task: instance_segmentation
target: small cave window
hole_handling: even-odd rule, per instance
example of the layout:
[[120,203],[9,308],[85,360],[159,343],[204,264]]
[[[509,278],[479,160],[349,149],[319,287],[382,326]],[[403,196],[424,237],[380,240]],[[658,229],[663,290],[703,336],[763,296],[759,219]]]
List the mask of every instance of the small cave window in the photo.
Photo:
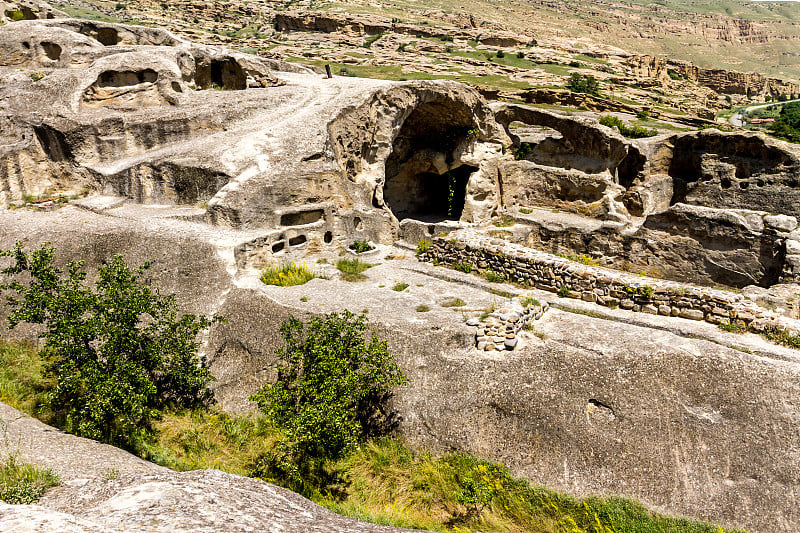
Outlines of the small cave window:
[[58,60],[62,53],[62,48],[57,44],[49,42],[41,42],[40,44],[47,57],[51,60]]
[[224,90],[243,90],[247,88],[247,76],[242,68],[234,58],[226,58],[224,59],[215,59],[200,61],[198,62],[195,75],[195,83],[203,89],[207,89],[212,88]]
[[145,69],[138,71],[104,71],[98,78],[95,86],[102,87],[124,87],[137,85],[141,83],[152,83],[156,82],[158,78],[158,74],[155,70],[149,69]]
[[398,219],[411,218],[429,221],[450,220],[456,220],[460,219],[465,204],[467,183],[471,174],[479,169],[475,166],[463,165],[442,174],[431,172],[407,173],[398,175],[387,181],[384,189],[384,197],[387,204]]

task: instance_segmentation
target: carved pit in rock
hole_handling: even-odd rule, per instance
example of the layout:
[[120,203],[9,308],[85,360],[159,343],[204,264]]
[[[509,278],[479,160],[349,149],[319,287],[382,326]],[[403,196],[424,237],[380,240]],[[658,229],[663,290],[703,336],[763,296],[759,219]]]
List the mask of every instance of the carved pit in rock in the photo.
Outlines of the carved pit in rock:
[[84,93],[82,99],[82,105],[86,107],[110,106],[119,107],[142,107],[168,104],[167,100],[161,95],[156,84],[160,75],[154,70],[148,68],[139,70],[110,70],[102,72],[97,79]]

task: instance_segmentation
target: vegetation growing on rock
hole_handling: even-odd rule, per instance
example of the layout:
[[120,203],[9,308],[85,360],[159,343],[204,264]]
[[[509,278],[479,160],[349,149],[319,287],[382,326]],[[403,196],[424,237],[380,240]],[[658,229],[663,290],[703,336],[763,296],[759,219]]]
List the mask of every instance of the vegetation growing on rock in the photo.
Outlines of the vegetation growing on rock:
[[54,381],[45,402],[65,429],[73,433],[105,442],[131,447],[151,431],[151,422],[166,408],[172,406],[196,407],[210,405],[213,395],[207,384],[213,379],[204,357],[197,354],[197,334],[212,324],[212,318],[181,313],[174,296],[163,296],[146,282],[144,276],[149,264],[130,269],[119,255],[98,270],[95,286],[88,285],[82,262],[68,262],[65,272],[55,266],[56,250],[48,245],[27,253],[19,242],[13,250],[0,252],[0,256],[10,257],[14,263],[1,271],[7,281],[0,286],[12,311],[8,316],[9,327],[14,328],[21,323],[42,324],[45,342],[41,352],[44,363],[44,375]]

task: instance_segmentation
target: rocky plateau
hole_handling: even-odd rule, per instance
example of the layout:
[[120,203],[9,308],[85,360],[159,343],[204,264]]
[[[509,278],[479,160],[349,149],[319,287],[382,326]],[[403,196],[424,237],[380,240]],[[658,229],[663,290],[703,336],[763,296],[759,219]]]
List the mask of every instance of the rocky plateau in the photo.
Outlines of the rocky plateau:
[[[43,4],[4,2],[0,39],[0,249],[52,242],[62,260],[83,259],[92,267],[121,252],[130,264],[154,260],[153,279],[191,312],[225,315],[204,338],[220,407],[233,413],[253,410],[247,398],[274,375],[278,327],[290,314],[303,318],[348,308],[367,311],[372,326],[388,343],[412,383],[396,391],[392,404],[402,418],[399,430],[411,444],[436,451],[457,449],[506,463],[516,475],[577,495],[626,495],[657,509],[757,531],[796,531],[800,526],[799,353],[750,333],[736,335],[719,330],[717,323],[740,323],[753,331],[799,332],[797,300],[800,277],[800,148],[795,145],[744,131],[668,130],[647,139],[629,140],[589,115],[486,99],[486,92],[451,80],[384,80],[325,74],[310,67],[194,41],[164,29],[72,18]],[[9,439],[27,460],[60,470],[69,482],[32,507],[0,506],[0,526],[25,531],[102,531],[150,528],[160,531],[244,531],[274,523],[273,531],[392,531],[338,517],[280,488],[212,470],[177,474],[103,449],[122,476],[106,481],[93,460],[72,471],[86,443],[55,444],[69,438],[3,407],[2,416],[10,431],[26,424],[29,436]],[[360,285],[341,281],[333,266],[315,263],[329,279],[315,279],[301,287],[264,286],[258,269],[291,261],[335,260],[356,239],[374,242],[376,265]],[[374,49],[416,34],[396,23],[388,35],[380,19],[329,28],[320,18],[283,13],[279,32],[335,32],[359,43],[374,33]],[[411,252],[421,239],[432,240],[429,261],[470,261],[476,272],[494,271],[522,284],[490,284],[473,275],[418,261]],[[478,21],[455,17],[465,40],[495,47],[525,47],[525,38],[484,30]],[[671,87],[673,63],[625,56],[626,64]],[[777,84],[737,80],[736,91],[770,92]],[[456,295],[468,303],[462,314],[441,304]],[[409,292],[394,292],[384,287],[396,279],[409,280]],[[79,447],[72,459],[59,461],[58,445]],[[472,320],[494,303],[501,309],[487,322]],[[517,309],[527,295],[543,303],[528,311]],[[686,67],[683,84],[705,76]],[[517,328],[515,311],[533,329]],[[696,84],[713,102],[718,93]]]

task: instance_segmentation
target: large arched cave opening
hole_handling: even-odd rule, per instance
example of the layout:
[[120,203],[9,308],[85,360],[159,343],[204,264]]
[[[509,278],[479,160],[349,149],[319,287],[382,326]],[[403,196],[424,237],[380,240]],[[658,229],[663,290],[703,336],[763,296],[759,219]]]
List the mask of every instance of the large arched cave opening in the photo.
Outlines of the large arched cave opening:
[[453,101],[438,101],[421,104],[408,116],[394,141],[392,153],[386,162],[383,195],[384,202],[399,221],[408,218],[427,221],[456,220],[461,218],[466,198],[467,183],[471,174],[477,170],[474,166],[459,164],[455,161],[454,151],[468,136],[475,126],[470,109],[464,104]]

